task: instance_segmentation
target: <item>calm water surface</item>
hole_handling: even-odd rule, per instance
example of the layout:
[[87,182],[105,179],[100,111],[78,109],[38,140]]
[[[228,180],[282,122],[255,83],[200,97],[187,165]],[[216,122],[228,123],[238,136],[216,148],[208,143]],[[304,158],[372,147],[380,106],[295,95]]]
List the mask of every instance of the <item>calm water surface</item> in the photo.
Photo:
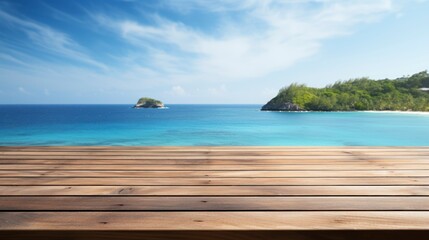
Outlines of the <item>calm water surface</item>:
[[315,112],[259,112],[260,105],[169,105],[169,109],[132,109],[130,105],[0,105],[0,145],[273,145],[349,146],[366,145],[400,146],[420,146],[429,145],[429,115],[419,114],[348,112],[333,112],[329,113]]

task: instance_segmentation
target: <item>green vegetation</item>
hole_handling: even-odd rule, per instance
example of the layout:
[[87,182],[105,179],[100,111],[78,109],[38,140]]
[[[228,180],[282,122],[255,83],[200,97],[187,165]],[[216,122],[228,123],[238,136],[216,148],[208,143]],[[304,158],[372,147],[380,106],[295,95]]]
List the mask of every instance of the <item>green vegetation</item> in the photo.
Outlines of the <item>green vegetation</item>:
[[137,103],[137,104],[141,105],[139,104],[146,104],[144,103],[153,104],[162,104],[162,102],[158,100],[151,98],[145,97],[143,97],[139,99]]
[[164,107],[163,103],[161,101],[151,98],[143,97],[139,99],[137,103],[134,107],[137,108],[159,108]]
[[366,110],[390,110],[413,111],[429,111],[429,91],[424,91],[420,88],[429,88],[429,75],[426,70],[408,77],[404,77],[392,80],[387,79],[379,80],[373,80],[366,78],[362,78],[336,82],[335,84],[326,86],[325,88],[314,88],[301,84],[294,83],[287,87],[280,90],[277,96],[265,105],[261,110],[289,110],[284,108],[285,104],[294,105],[297,110],[324,111],[343,111]]

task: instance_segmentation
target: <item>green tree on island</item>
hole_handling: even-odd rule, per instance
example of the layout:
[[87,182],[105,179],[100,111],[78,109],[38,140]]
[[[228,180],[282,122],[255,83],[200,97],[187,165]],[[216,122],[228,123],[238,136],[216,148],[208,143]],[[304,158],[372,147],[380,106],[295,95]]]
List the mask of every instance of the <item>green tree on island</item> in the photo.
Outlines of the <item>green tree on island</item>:
[[270,110],[279,111],[283,110],[298,111],[306,110],[311,111],[342,111],[371,110],[380,111],[384,110],[417,111],[429,111],[429,91],[424,88],[429,88],[429,75],[426,70],[408,77],[404,77],[392,80],[388,79],[378,80],[372,80],[368,78],[362,78],[345,81],[339,81],[332,85],[329,85],[324,88],[317,88],[309,87],[303,84],[294,83],[287,87],[281,89],[276,97],[263,106],[261,110]]

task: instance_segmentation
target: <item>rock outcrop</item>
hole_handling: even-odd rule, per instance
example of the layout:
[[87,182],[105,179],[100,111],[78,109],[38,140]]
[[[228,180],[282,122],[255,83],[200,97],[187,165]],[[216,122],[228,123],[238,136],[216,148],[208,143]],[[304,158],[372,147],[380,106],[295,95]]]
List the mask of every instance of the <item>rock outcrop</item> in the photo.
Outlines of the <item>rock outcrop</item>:
[[143,97],[138,100],[137,104],[134,105],[134,108],[163,108],[164,106],[164,104],[160,101],[155,99],[144,97]]
[[288,102],[284,103],[280,103],[268,102],[268,103],[264,105],[261,109],[263,111],[302,111],[302,110],[298,105]]

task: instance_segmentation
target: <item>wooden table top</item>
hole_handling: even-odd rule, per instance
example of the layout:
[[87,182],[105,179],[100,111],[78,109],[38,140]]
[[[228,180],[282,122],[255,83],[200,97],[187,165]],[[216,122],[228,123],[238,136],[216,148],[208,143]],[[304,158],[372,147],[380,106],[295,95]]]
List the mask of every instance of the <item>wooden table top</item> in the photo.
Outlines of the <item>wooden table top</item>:
[[218,231],[290,231],[325,230],[429,230],[429,147],[32,147],[0,147],[0,231],[24,232],[29,231]]

